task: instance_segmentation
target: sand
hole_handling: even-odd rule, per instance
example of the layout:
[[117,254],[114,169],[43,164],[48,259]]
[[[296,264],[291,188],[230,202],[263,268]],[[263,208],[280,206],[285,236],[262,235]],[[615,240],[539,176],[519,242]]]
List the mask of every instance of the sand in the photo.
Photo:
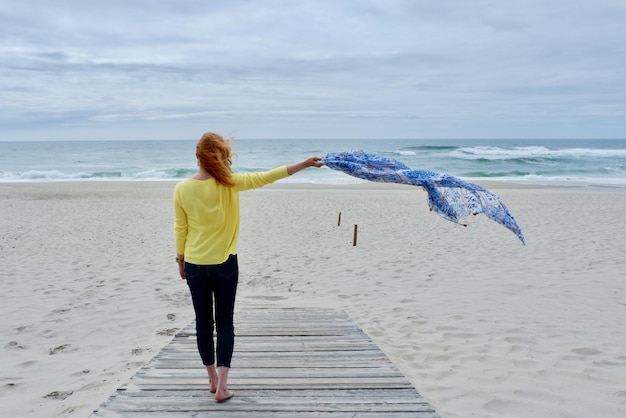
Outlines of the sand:
[[[371,184],[355,186],[276,185],[242,194],[242,225],[239,250],[240,271],[239,310],[250,302],[272,306],[319,306],[345,310],[374,340],[443,417],[626,417],[626,256],[626,227],[622,219],[626,201],[625,189],[524,187],[502,184],[484,185],[500,195],[517,219],[528,241],[525,248],[510,231],[482,216],[473,217],[468,228],[457,226],[428,211],[425,193],[418,188]],[[177,276],[173,245],[171,197],[173,182],[0,183],[0,353],[0,411],[7,417],[86,417],[171,339],[174,333],[193,319],[187,287]],[[358,225],[358,246],[352,246],[354,224]],[[342,213],[342,226],[337,226],[338,211]]]

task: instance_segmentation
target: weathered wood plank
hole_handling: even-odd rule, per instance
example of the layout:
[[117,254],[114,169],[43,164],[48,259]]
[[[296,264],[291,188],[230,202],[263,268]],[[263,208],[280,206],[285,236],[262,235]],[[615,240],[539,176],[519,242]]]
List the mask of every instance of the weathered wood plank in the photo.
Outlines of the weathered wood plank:
[[226,403],[216,403],[208,391],[208,379],[198,357],[193,323],[181,330],[167,346],[93,413],[94,417],[120,416],[133,418],[186,417],[200,416],[277,418],[286,417],[379,417],[383,416],[433,418],[438,417],[437,413],[412,386],[376,345],[342,312],[318,309],[253,309],[247,307],[237,313],[235,354],[229,380],[231,388],[237,395]]
[[[322,414],[317,411],[301,411],[297,412],[291,411],[287,412],[283,411],[255,411],[252,416],[250,411],[218,411],[209,415],[206,411],[193,412],[189,411],[153,411],[149,412],[141,411],[127,411],[122,414],[118,413],[110,412],[103,413],[98,411],[94,413],[94,417],[101,417],[105,418],[122,416],[126,418],[206,418],[214,417],[219,418],[316,418],[322,417],[339,418],[378,418],[387,414],[379,412],[362,411],[358,412],[328,411]],[[394,412],[387,415],[395,418],[439,418],[439,415],[434,411],[421,411],[419,412]]]
[[[362,368],[333,368],[329,370],[316,368],[292,367],[290,368],[285,367],[281,368],[233,368],[229,376],[232,378],[242,378],[249,375],[257,375],[264,378],[278,378],[292,376],[296,376],[308,378],[326,378],[330,379],[348,376],[353,377],[395,377],[400,379],[396,368],[388,365],[383,365],[378,367]],[[198,368],[194,369],[160,368],[162,369],[151,368],[138,371],[136,375],[146,379],[149,378],[155,379],[174,376],[185,379],[200,378],[206,378],[206,371]]]
[[[301,390],[304,388],[328,388],[329,386],[346,389],[373,388],[381,388],[390,389],[411,387],[409,382],[390,377],[337,377],[325,378],[305,377],[301,378],[284,376],[271,378],[260,376],[258,377],[244,377],[232,381],[236,383],[236,387],[260,387],[265,385],[269,388],[285,389],[294,388]],[[175,386],[205,389],[207,386],[205,379],[198,378],[194,379],[176,378],[147,379],[138,377],[134,383],[134,388],[138,385],[147,390],[154,388],[172,387]]]
[[[319,389],[312,388],[305,390],[275,389],[265,389],[243,388],[238,386],[238,395],[253,397],[263,397],[267,398],[278,397],[300,397],[304,395],[311,397],[338,398],[350,397],[351,398],[384,398],[389,396],[389,390],[382,388],[373,388],[367,389],[361,388],[355,389],[317,388]],[[142,390],[119,389],[125,392],[124,395],[130,397],[150,397],[154,396],[161,397],[176,396],[205,398],[209,396],[206,387],[195,389],[182,388],[175,390],[168,389]],[[404,398],[413,400],[419,403],[425,402],[424,398],[411,387],[407,387],[392,391],[395,398]]]
[[[297,396],[284,396],[275,390],[271,397],[267,392],[249,393],[241,390],[229,403],[228,411],[260,411],[283,411],[300,412],[304,411],[331,412],[341,411],[348,412],[375,411],[383,413],[400,412],[413,412],[432,411],[432,407],[422,399],[398,396],[390,397],[386,394],[382,394],[378,397],[361,395],[338,396],[334,394],[330,396],[315,396],[305,392]],[[137,411],[206,411],[222,410],[222,406],[211,400],[208,393],[203,396],[190,396],[186,393],[179,392],[173,395],[169,393],[151,398],[149,403],[145,402],[145,397],[125,396],[110,409],[118,412]],[[276,399],[281,399],[277,404]]]

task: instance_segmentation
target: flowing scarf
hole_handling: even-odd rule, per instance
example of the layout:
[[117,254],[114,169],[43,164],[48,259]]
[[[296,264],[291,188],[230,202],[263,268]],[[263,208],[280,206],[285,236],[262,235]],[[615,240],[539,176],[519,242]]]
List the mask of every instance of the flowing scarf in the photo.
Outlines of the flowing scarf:
[[449,221],[466,226],[460,220],[470,215],[477,215],[481,213],[512,231],[521,241],[525,246],[525,240],[520,228],[512,215],[498,196],[482,187],[453,176],[425,170],[413,170],[401,162],[390,158],[361,151],[331,152],[322,158],[322,162],[328,167],[367,181],[395,183],[420,186],[428,193],[428,204],[430,209]]

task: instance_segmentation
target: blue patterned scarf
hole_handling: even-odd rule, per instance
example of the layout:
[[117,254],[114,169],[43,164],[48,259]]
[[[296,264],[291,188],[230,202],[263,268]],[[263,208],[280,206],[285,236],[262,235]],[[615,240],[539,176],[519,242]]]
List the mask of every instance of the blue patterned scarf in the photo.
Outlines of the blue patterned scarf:
[[479,186],[449,175],[428,171],[411,169],[403,163],[393,159],[360,151],[330,152],[322,158],[322,162],[330,168],[341,171],[352,176],[370,181],[406,184],[423,187],[428,194],[428,204],[430,208],[441,216],[450,221],[461,224],[459,219],[481,213],[512,231],[525,244],[524,237],[514,218],[498,196]]

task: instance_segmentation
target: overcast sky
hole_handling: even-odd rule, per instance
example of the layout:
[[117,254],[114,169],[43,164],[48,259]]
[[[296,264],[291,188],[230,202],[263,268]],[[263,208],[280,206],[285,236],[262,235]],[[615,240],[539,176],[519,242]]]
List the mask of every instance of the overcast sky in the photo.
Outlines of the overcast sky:
[[249,0],[52,0],[0,0],[0,140],[89,139],[195,139],[207,130],[249,138],[626,138],[626,0]]

